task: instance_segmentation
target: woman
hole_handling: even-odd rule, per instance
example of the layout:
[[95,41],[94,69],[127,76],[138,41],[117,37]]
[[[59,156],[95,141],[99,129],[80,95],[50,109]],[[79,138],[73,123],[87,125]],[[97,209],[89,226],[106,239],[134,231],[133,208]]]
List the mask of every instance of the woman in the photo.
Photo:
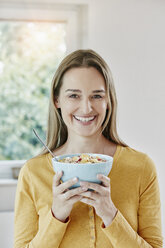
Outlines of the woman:
[[[77,50],[66,57],[59,66],[55,74],[52,85],[50,101],[47,136],[47,145],[57,155],[76,153],[100,153],[112,156],[114,160],[111,171],[108,177],[98,174],[98,178],[102,181],[102,185],[86,182],[80,183],[80,187],[69,190],[68,188],[77,182],[77,177],[64,183],[59,182],[63,172],[54,175],[50,154],[45,150],[38,156],[26,162],[21,171],[18,183],[15,206],[15,248],[31,247],[56,248],[84,247],[108,248],[112,247],[121,248],[137,248],[162,247],[160,203],[158,180],[154,163],[147,155],[131,148],[121,141],[117,133],[116,124],[116,115],[117,103],[115,90],[111,73],[105,61],[95,52],[91,50]],[[89,187],[94,191],[88,191]]]

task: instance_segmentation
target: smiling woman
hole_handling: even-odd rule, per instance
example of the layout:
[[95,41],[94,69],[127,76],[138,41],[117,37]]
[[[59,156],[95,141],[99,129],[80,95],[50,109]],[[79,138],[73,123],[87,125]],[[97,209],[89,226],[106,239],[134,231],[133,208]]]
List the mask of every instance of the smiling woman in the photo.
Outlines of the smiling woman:
[[[52,157],[45,149],[39,155],[27,161],[21,170],[18,182],[15,206],[15,248],[25,247],[56,248],[60,247],[67,248],[76,247],[85,248],[94,247],[98,248],[102,247],[107,248],[111,247],[120,248],[132,247],[151,248],[162,248],[160,198],[158,180],[155,165],[148,155],[126,145],[118,136],[116,125],[117,100],[112,75],[108,66],[101,56],[92,50],[77,50],[63,59],[56,72],[52,82],[49,109],[49,116],[47,132],[47,145],[56,155],[73,156],[84,153],[93,154],[103,156],[108,155],[113,163],[108,176],[103,174],[98,170],[91,181],[88,176],[92,171],[90,163],[84,178],[81,174],[75,174],[75,163],[71,168],[67,162],[64,171],[53,172]],[[66,176],[65,171],[75,177],[62,181],[62,175]],[[100,184],[95,183],[97,179],[102,183]],[[81,186],[75,188],[76,183]]]
[[[100,120],[100,115],[102,119],[102,128],[99,128],[98,132],[103,132],[103,136],[107,138],[111,141],[124,146],[127,146],[119,137],[117,133],[116,124],[117,99],[111,72],[105,61],[103,61],[101,57],[91,50],[89,57],[87,52],[85,58],[81,50],[78,53],[73,53],[68,57],[65,58],[58,68],[52,84],[51,99],[49,107],[49,114],[47,136],[47,141],[52,150],[64,144],[68,135],[65,122],[62,118],[65,118],[65,113],[70,110],[67,108],[76,108],[77,104],[83,106],[79,113],[74,109],[71,110],[75,113],[70,113],[70,117],[74,118],[74,116],[79,117],[91,117],[95,116],[96,118],[93,123],[99,125]],[[64,117],[61,118],[62,110],[63,105],[68,110],[63,113]],[[100,93],[99,98],[95,95],[94,93]],[[75,94],[66,94],[71,91]],[[62,107],[58,107],[58,102],[60,105],[60,101]],[[95,108],[91,109],[93,104],[95,104]],[[53,108],[55,103],[57,109]],[[56,122],[59,127],[57,129]],[[101,113],[98,115],[97,111]],[[88,126],[92,128],[92,125]],[[56,123],[52,125],[51,123]],[[79,126],[77,126],[78,131]]]

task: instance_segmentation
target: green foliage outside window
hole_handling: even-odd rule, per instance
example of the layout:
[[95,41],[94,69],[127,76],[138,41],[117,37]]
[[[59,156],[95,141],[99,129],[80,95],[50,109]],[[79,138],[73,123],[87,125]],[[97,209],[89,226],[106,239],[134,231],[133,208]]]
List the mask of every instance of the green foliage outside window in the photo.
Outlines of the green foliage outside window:
[[65,24],[58,23],[14,22],[1,21],[0,24],[0,160],[11,160],[28,159],[36,155],[41,150],[42,146],[33,134],[32,130],[34,127],[44,140],[47,122],[48,100],[52,78],[59,63],[64,56],[66,48],[65,39]]

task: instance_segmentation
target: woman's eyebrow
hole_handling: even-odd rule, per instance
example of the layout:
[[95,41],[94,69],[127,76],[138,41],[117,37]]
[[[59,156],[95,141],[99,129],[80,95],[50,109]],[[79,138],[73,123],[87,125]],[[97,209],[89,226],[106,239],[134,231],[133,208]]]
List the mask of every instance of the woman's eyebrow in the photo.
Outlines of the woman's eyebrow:
[[95,91],[91,91],[94,93],[105,93],[105,90],[93,90]]
[[76,89],[68,89],[64,91],[66,92],[70,91],[75,92],[82,92],[80,90]]
[[[64,91],[66,92],[70,91],[73,92],[81,92],[81,90],[77,89],[68,89]],[[91,92],[93,93],[105,93],[105,90],[95,90],[93,91]]]

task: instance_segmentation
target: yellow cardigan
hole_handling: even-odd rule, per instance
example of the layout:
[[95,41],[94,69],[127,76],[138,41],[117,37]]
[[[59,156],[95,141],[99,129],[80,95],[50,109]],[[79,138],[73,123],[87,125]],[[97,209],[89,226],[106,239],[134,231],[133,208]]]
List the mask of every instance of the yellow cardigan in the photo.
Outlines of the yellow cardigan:
[[51,161],[51,155],[47,154],[30,159],[22,168],[19,177],[15,202],[15,215],[14,248],[94,248],[109,248],[113,247],[118,248],[159,248],[163,246],[163,241],[161,231],[161,212],[159,188],[156,170],[153,162],[148,155],[128,147],[123,147],[118,145],[109,177],[111,178],[111,197],[113,202],[117,208],[118,212],[111,225],[105,228],[101,219],[96,214],[93,207],[81,202],[75,203],[67,223],[63,223],[53,217],[51,212],[52,200],[52,183],[54,172]]

